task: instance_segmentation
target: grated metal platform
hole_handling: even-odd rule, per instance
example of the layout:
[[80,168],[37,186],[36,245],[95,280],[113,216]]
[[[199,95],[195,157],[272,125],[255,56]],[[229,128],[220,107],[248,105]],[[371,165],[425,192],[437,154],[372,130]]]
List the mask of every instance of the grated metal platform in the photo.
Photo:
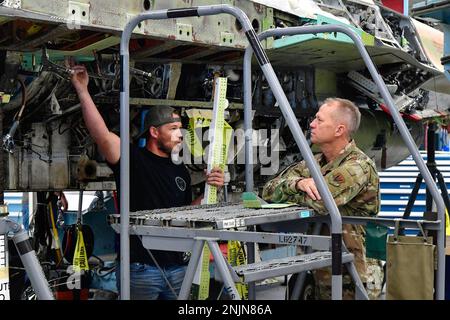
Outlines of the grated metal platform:
[[[285,208],[269,209],[264,209],[244,208],[243,203],[237,203],[233,204],[223,204],[209,205],[189,206],[173,208],[141,211],[130,213],[130,225],[137,225],[198,228],[203,228],[224,229],[278,222],[310,217],[314,215],[313,210],[303,207],[297,206],[293,206]],[[111,224],[120,224],[120,215],[110,215],[109,220]]]
[[[297,273],[304,271],[317,269],[325,267],[331,266],[332,262],[332,255],[330,251],[321,251],[312,253],[278,259],[275,259],[234,267],[235,272],[247,282],[259,281],[270,277],[274,277]],[[353,262],[353,254],[347,253],[343,253],[342,258],[342,263]]]

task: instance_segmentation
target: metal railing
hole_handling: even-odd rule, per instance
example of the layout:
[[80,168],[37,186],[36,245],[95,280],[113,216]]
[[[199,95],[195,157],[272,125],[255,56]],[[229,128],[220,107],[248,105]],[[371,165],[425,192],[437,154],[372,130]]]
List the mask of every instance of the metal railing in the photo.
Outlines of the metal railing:
[[[121,38],[120,49],[121,72],[120,113],[120,134],[121,138],[120,157],[120,203],[121,223],[120,227],[121,299],[129,299],[130,295],[129,223],[129,145],[130,141],[129,132],[129,73],[123,71],[129,69],[129,42],[133,29],[143,20],[153,20],[222,14],[230,14],[236,17],[242,26],[250,45],[247,49],[246,54],[247,60],[254,51],[257,60],[276,98],[311,173],[332,219],[332,259],[333,263],[332,272],[332,299],[342,299],[342,222],[339,212],[317,164],[279,82],[274,71],[248,18],[242,10],[229,5],[206,6],[160,10],[140,14],[129,21],[125,27]],[[378,73],[361,41],[353,31],[342,26],[308,26],[269,30],[259,35],[260,39],[279,34],[301,34],[325,32],[341,32],[347,35],[354,41],[364,60],[385,101],[398,128],[420,170],[431,193],[437,204],[439,218],[443,227],[438,231],[438,257],[437,298],[442,299],[444,295],[444,282],[443,268],[444,264],[443,225],[445,210],[444,204],[432,179],[399,113],[395,107],[392,99],[383,81]],[[249,82],[250,73],[246,72],[244,80],[245,102],[246,145],[251,145],[251,117],[251,94],[249,102],[248,98],[251,86]],[[252,155],[246,146],[246,160],[247,166],[252,164],[249,160]],[[248,176],[246,168],[246,182],[253,188],[253,180]],[[247,68],[251,65],[248,59]]]
[[[154,20],[163,19],[213,15],[226,13],[235,16],[241,24],[248,40],[255,54],[259,64],[272,90],[279,101],[287,108],[289,104],[274,71],[248,18],[242,10],[229,5],[213,5],[196,7],[161,10],[143,13],[135,17],[128,22],[121,37],[120,49],[121,71],[120,116],[121,153],[120,164],[120,202],[121,224],[120,232],[121,294],[121,299],[129,299],[130,295],[129,278],[129,191],[129,119],[129,73],[123,71],[129,69],[129,42],[132,32],[139,22],[150,19]],[[328,210],[333,218],[333,250],[333,284],[336,290],[333,291],[333,299],[342,299],[342,269],[341,265],[342,253],[342,227],[340,215],[336,206],[317,165],[313,159],[312,154],[297,122],[288,117],[290,123],[290,127],[295,128],[298,133],[296,141],[307,150],[302,151],[312,157],[308,163]]]
[[[445,287],[445,209],[444,202],[432,177],[399,112],[395,106],[393,99],[370,57],[360,37],[350,28],[340,25],[323,25],[321,26],[315,26],[293,27],[273,29],[262,32],[259,36],[259,40],[263,40],[269,37],[279,36],[309,34],[328,33],[342,33],[350,37],[356,46],[380,92],[400,133],[421,173],[436,205],[438,210],[438,219],[441,225],[437,231],[437,254],[438,266],[435,289],[437,299],[444,299]],[[246,180],[251,181],[252,185],[247,187],[253,188],[253,180],[251,164],[247,159],[247,154],[251,160],[252,135],[251,134],[251,93],[249,83],[251,80],[251,60],[253,51],[251,47],[247,47],[244,58],[244,120],[246,135]],[[287,100],[277,98],[278,102],[296,141],[300,148],[301,153],[307,163],[312,161],[309,146],[305,144],[304,138],[293,112]],[[323,194],[324,190],[321,173],[310,171],[317,185],[322,198],[326,199],[327,193]],[[332,227],[332,233],[337,232],[338,225],[340,228],[340,222],[333,221],[334,214],[331,215]],[[324,201],[327,208],[331,213],[329,200]],[[249,128],[250,134],[246,134]]]

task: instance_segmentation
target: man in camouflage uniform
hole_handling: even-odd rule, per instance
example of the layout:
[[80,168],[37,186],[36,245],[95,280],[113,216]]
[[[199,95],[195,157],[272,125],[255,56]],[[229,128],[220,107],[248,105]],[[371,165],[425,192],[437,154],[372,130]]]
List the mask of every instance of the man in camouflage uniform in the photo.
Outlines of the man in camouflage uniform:
[[[372,160],[357,147],[352,139],[352,134],[358,129],[360,121],[360,113],[358,109],[351,101],[337,98],[328,98],[320,108],[311,124],[311,141],[319,146],[321,152],[315,156],[330,191],[342,216],[375,216],[380,210],[379,180],[375,165]],[[292,202],[312,208],[319,214],[328,214],[328,213],[304,160],[289,167],[276,177],[265,185],[263,191],[263,198],[268,201],[275,202]],[[376,260],[366,258],[364,238],[365,232],[363,226],[343,224],[343,237],[345,245],[355,255],[355,266],[362,280],[371,299],[377,299],[381,291],[382,274],[380,262]],[[316,289],[317,298],[331,299],[331,267],[315,271]],[[349,298],[354,296],[354,285],[348,273],[344,273],[343,282],[343,298]]]

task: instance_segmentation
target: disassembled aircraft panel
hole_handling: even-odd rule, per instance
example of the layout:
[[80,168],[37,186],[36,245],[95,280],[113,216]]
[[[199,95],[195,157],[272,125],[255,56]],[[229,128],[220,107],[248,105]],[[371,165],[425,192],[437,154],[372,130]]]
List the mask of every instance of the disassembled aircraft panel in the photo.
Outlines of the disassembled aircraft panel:
[[[213,4],[217,1],[199,0],[140,1],[96,0],[63,1],[59,0],[0,0],[0,95],[3,114],[3,164],[6,174],[5,189],[30,191],[71,189],[110,190],[115,188],[112,172],[98,152],[82,120],[78,99],[69,81],[71,70],[66,63],[69,57],[87,66],[90,77],[89,89],[110,130],[119,134],[119,48],[120,32],[129,19],[143,11]],[[243,191],[244,173],[242,129],[242,61],[244,50],[248,44],[239,22],[229,14],[216,16],[144,21],[137,26],[130,44],[131,134],[136,137],[142,125],[141,111],[155,105],[170,105],[180,109],[184,123],[196,127],[198,137],[206,136],[202,118],[191,116],[202,112],[188,112],[193,109],[212,109],[214,76],[228,77],[227,98],[229,102],[225,120],[235,129],[229,165],[231,200]],[[245,11],[257,33],[268,29],[317,24],[348,24],[360,35],[419,146],[423,140],[423,122],[432,117],[446,117],[448,105],[437,110],[428,106],[429,90],[450,93],[448,83],[432,86],[441,78],[443,70],[438,58],[442,55],[443,33],[423,23],[397,13],[368,0],[301,0],[296,1],[242,0],[220,1],[236,6]],[[321,101],[331,96],[348,98],[356,102],[362,113],[362,125],[355,139],[364,151],[376,160],[378,167],[389,167],[409,156],[386,109],[383,101],[354,46],[346,35],[334,34],[316,34],[265,40],[264,45],[295,113],[305,132]],[[272,174],[299,159],[300,154],[262,73],[255,67],[252,76],[255,141],[259,143],[255,151],[278,157],[275,166],[261,157],[255,157],[255,187],[261,186]],[[196,185],[203,180],[204,160],[186,164]]]

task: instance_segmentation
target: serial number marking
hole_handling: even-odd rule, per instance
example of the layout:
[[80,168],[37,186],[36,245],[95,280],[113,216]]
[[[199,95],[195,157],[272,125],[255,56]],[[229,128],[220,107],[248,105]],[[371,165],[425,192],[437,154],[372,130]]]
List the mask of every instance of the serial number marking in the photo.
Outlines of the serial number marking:
[[288,235],[280,235],[279,238],[279,243],[292,244],[307,245],[308,243],[309,238],[300,236]]

